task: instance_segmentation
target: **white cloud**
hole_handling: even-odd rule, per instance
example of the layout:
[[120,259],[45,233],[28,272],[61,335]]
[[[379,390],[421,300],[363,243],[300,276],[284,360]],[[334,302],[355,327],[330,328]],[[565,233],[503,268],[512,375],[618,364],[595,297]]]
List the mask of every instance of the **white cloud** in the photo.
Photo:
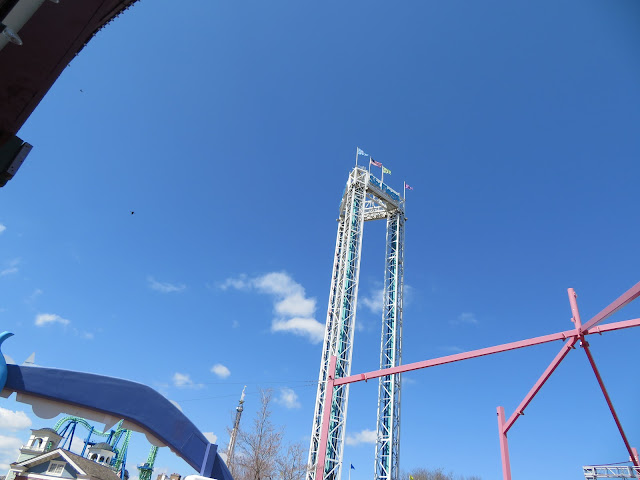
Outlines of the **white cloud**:
[[31,427],[32,423],[31,421],[23,411],[14,411],[10,410],[0,407],[0,429],[12,431],[16,431],[27,428]]
[[229,369],[225,366],[221,364],[216,364],[211,367],[211,372],[215,374],[217,376],[224,379],[225,378],[229,377],[231,373]]
[[186,289],[186,285],[182,284],[173,284],[166,282],[159,282],[155,280],[151,275],[147,279],[150,289],[165,293],[180,292]]
[[232,288],[239,290],[249,290],[253,289],[261,293],[271,295],[274,301],[273,305],[275,317],[272,321],[271,332],[289,332],[306,338],[313,343],[318,343],[323,340],[325,327],[314,318],[316,307],[316,298],[307,298],[304,287],[298,283],[288,274],[284,272],[271,272],[264,275],[251,278],[245,275],[225,280],[220,286],[223,291]]
[[292,318],[287,320],[280,320],[274,319],[272,323],[271,330],[273,332],[290,332],[296,335],[305,337],[314,344],[320,343],[324,338],[325,326],[321,324],[313,318]]
[[297,293],[284,298],[275,304],[275,309],[278,314],[285,316],[299,316],[308,317],[314,314],[316,306],[316,300],[312,298],[306,298],[302,295]]
[[0,467],[4,470],[9,470],[9,464],[15,461],[19,454],[19,450],[23,443],[20,438],[2,435],[0,435]]
[[281,389],[279,399],[278,397],[277,402],[283,405],[289,409],[299,408],[302,406],[298,400],[298,396],[295,391],[286,387]]
[[346,439],[347,445],[357,445],[362,443],[375,444],[377,440],[377,433],[373,430],[369,430],[365,429],[360,432],[356,432],[355,434],[347,434]]
[[0,234],[4,232],[6,230],[6,226],[4,224],[0,224]]
[[304,288],[296,282],[285,272],[272,272],[256,278],[252,282],[256,288],[264,293],[277,295],[284,297],[295,295],[304,295]]
[[12,260],[7,263],[8,267],[0,271],[0,276],[4,276],[16,273],[19,271],[18,266],[20,262],[20,261],[19,257],[18,259],[14,259]]
[[451,321],[450,323],[454,325],[465,324],[469,325],[472,324],[478,324],[478,321],[474,313],[468,312],[462,312],[457,318],[457,319]]
[[47,324],[54,323],[59,323],[63,325],[67,325],[71,322],[67,319],[65,319],[56,314],[44,313],[36,315],[35,324],[37,326],[43,326]]
[[177,372],[172,376],[173,386],[180,388],[189,388],[196,389],[204,387],[202,384],[197,384],[192,380],[188,374],[185,374]]
[[367,307],[372,313],[381,315],[383,310],[384,292],[384,288],[373,290],[368,297],[365,297],[361,300],[365,307]]
[[215,444],[216,444],[217,439],[217,435],[216,435],[212,432],[202,432],[205,437],[210,443]]

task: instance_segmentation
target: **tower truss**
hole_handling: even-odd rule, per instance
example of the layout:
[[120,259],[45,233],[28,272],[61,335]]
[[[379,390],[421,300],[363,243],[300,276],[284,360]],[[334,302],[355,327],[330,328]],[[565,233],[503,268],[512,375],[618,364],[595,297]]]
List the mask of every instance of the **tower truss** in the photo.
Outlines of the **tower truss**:
[[[340,479],[348,399],[348,385],[335,387],[330,405],[330,418],[323,478],[316,478],[316,465],[320,444],[323,409],[330,356],[336,356],[336,378],[350,376],[362,242],[364,221],[387,219],[387,242],[385,264],[385,284],[380,367],[384,368],[401,365],[402,299],[404,232],[404,200],[399,194],[372,175],[365,168],[356,166],[350,173],[341,201],[325,332],[309,453],[307,480],[335,480]],[[400,406],[400,379],[398,374],[380,378],[379,390],[375,476],[381,480],[397,480],[399,452]]]

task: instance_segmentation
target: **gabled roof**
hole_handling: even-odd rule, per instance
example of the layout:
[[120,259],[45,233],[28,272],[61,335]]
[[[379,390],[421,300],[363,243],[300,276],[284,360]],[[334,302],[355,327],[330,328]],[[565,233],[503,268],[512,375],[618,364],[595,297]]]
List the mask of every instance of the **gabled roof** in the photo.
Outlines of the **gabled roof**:
[[19,466],[29,469],[36,465],[61,458],[81,475],[86,475],[99,480],[120,480],[120,477],[111,469],[86,458],[63,449],[59,448],[12,465]]

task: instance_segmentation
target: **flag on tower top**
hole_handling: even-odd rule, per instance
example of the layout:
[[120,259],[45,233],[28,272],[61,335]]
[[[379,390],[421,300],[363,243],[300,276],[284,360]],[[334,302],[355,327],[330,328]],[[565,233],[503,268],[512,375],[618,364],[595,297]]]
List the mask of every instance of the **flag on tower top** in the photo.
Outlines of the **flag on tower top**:
[[356,469],[355,468],[352,463],[350,468],[352,469]]
[[374,158],[370,158],[370,164],[374,164],[372,165],[379,167],[383,167],[382,163],[378,162],[374,160],[372,159]]
[[366,153],[363,150],[358,147],[357,148],[357,155],[368,156],[370,155]]
[[413,188],[405,182],[405,189],[409,190],[413,190]]
[[391,174],[391,171],[385,167],[382,166],[382,169],[383,173],[390,174]]

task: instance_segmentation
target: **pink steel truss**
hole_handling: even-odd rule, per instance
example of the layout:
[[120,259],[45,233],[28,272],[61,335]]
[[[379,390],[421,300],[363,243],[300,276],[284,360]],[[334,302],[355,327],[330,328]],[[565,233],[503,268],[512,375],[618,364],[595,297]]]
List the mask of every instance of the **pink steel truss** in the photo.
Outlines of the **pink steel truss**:
[[[569,352],[578,342],[584,350],[608,405],[626,448],[635,467],[640,467],[640,462],[635,449],[630,446],[612,402],[597,368],[585,336],[592,334],[600,334],[611,331],[640,326],[640,318],[617,322],[605,325],[598,325],[611,315],[640,296],[640,281],[583,325],[581,321],[576,299],[577,295],[571,287],[568,291],[574,329],[518,341],[394,367],[339,378],[335,378],[335,357],[331,357],[326,386],[328,392],[332,392],[335,387],[372,379],[436,366],[560,340],[565,342],[558,353],[511,416],[506,420],[504,407],[497,407],[501,459],[502,459],[503,480],[511,480],[507,433],[543,386]],[[324,408],[321,429],[321,445],[325,445],[330,419],[330,408]],[[318,476],[322,473],[325,451],[321,448],[318,454]],[[325,402],[330,402],[332,395],[326,395]]]

